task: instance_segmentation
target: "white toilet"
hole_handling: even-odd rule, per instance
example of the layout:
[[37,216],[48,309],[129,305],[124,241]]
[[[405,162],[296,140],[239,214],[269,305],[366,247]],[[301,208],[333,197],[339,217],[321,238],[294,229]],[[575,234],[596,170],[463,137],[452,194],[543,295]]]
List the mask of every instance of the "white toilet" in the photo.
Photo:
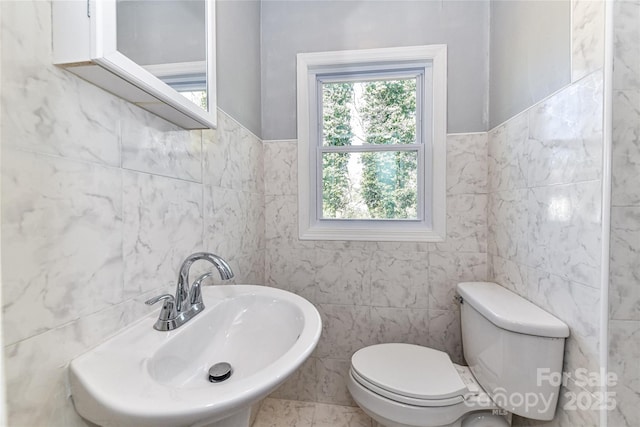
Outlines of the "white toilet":
[[548,379],[562,372],[564,344],[570,330],[566,324],[540,308],[503,287],[489,282],[458,283],[458,293],[461,298],[461,322],[463,350],[468,367],[454,364],[446,353],[417,345],[394,343],[374,345],[361,349],[353,355],[347,386],[357,404],[378,423],[388,427],[498,427],[510,425],[511,413],[537,420],[551,420],[554,416],[560,390],[557,382]]

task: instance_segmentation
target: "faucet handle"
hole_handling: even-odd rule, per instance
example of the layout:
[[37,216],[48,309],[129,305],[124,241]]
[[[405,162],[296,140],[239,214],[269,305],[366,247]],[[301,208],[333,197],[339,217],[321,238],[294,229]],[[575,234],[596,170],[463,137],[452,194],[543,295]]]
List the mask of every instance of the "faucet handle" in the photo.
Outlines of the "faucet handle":
[[152,298],[144,302],[147,305],[153,305],[161,301],[165,301],[159,315],[159,320],[167,320],[172,319],[176,317],[175,302],[175,296],[168,294],[164,294]]
[[190,301],[192,306],[198,304],[203,305],[201,289],[203,280],[211,276],[213,272],[209,272],[202,275],[195,280],[191,287],[190,294]]
[[156,296],[146,301],[145,302],[146,305],[153,305],[163,300],[168,300],[173,303],[174,297],[175,296],[168,294],[164,294],[162,295]]

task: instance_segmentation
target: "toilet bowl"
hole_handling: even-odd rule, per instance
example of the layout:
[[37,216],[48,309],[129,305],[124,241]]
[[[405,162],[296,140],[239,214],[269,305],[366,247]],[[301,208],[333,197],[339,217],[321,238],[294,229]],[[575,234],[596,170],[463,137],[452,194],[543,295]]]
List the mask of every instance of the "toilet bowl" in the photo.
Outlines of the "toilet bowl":
[[446,353],[429,348],[415,345],[398,343],[376,345],[364,348],[354,354],[347,382],[348,388],[356,403],[370,416],[379,423],[388,427],[433,427],[450,426],[481,427],[473,421],[491,422],[485,426],[497,427],[509,425],[503,416],[492,414],[499,409],[476,381],[468,367],[454,364]]
[[[469,366],[455,365],[445,352],[417,345],[398,343],[378,344],[360,349],[352,356],[347,385],[354,400],[368,415],[385,427],[502,427],[510,425],[511,413],[538,420],[553,420],[559,393],[559,384],[541,383],[536,373],[540,369],[557,374],[561,373],[565,340],[569,333],[566,324],[519,296],[494,283],[484,282],[460,283],[457,288],[460,299],[461,324],[464,355]],[[544,405],[510,397],[527,396],[533,392],[552,404]]]

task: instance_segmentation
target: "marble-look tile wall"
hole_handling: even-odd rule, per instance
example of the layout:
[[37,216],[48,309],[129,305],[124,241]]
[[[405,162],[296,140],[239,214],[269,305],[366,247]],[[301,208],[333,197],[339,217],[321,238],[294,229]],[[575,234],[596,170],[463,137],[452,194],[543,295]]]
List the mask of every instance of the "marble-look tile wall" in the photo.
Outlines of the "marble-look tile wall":
[[602,68],[604,60],[604,40],[605,0],[571,0],[571,6],[572,24],[571,35],[572,57],[571,61],[572,69],[572,82],[575,82],[592,72]]
[[454,300],[455,286],[459,281],[482,280],[486,279],[487,133],[450,135],[447,140],[447,241],[438,244],[414,243],[321,241],[302,241],[298,239],[297,206],[297,141],[265,141],[265,229],[267,250],[265,277],[268,285],[289,290],[306,297],[318,307],[323,320],[323,333],[316,351],[295,376],[275,393],[274,397],[348,405],[354,404],[346,388],[346,379],[351,355],[361,347],[382,342],[405,342],[425,345],[447,351],[457,363],[462,361],[458,307]]
[[[489,154],[488,159],[488,270],[489,278],[503,285],[557,316],[569,325],[571,332],[565,347],[564,372],[573,373],[579,368],[585,368],[591,372],[599,372],[600,272],[601,264],[602,152],[604,13],[604,2],[600,0],[572,0],[572,84],[490,131],[488,139]],[[599,415],[597,411],[571,409],[566,393],[595,392],[593,388],[582,389],[570,380],[562,389],[556,418],[548,423],[534,422],[516,417],[513,425],[594,426],[599,425]]]
[[2,269],[3,317],[9,426],[78,426],[86,424],[74,412],[66,382],[66,368],[69,361],[151,310],[142,303],[147,297],[173,290],[178,269],[185,256],[197,250],[210,250],[228,259],[240,283],[264,283],[264,192],[261,182],[263,158],[261,141],[221,111],[217,131],[184,131],[51,65],[51,13],[49,1],[27,2],[1,2],[2,84]]
[[616,393],[617,407],[609,414],[609,426],[629,427],[640,425],[640,334],[640,188],[637,183],[640,167],[640,0],[627,1],[617,0],[613,4],[614,38],[613,114],[612,200],[611,219],[609,307],[609,370],[618,374],[618,383],[609,390]]
[[[489,277],[559,317],[570,326],[571,334],[566,344],[564,370],[570,373],[582,367],[597,372],[599,366],[598,343],[601,231],[602,93],[603,75],[598,71],[587,76],[489,132],[488,151],[488,185],[489,191],[488,212],[488,261]],[[547,425],[573,426],[577,425],[588,426],[597,425],[597,412],[563,410],[564,401],[562,398],[556,419]],[[572,391],[573,383],[567,386]]]

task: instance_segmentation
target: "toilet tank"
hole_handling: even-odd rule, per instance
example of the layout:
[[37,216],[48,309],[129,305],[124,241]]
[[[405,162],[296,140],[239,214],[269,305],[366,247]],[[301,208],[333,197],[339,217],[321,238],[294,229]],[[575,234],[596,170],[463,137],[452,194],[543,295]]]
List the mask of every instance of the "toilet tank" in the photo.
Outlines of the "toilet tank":
[[475,378],[498,406],[517,415],[538,420],[551,420],[554,416],[560,391],[559,377],[562,373],[565,340],[569,335],[569,329],[566,324],[542,309],[496,283],[484,282],[459,283],[457,289],[461,299],[461,325],[464,356]]

